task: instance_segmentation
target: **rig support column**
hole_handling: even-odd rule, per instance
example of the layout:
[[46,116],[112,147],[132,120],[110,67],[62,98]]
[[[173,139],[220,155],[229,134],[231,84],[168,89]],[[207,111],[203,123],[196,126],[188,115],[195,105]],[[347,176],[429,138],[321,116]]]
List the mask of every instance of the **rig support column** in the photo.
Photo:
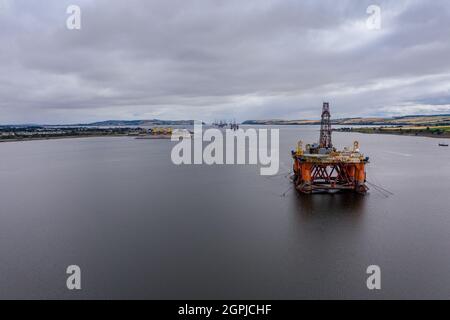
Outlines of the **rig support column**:
[[357,163],[359,164],[355,164],[356,170],[356,180],[355,189],[357,192],[364,193],[367,191],[367,187],[365,185],[366,180],[365,165],[364,163]]
[[311,171],[313,165],[310,163],[306,163],[302,162],[304,163],[300,163],[300,170],[299,183],[297,187],[299,191],[306,193],[310,193],[312,190],[312,185],[311,187],[312,182]]

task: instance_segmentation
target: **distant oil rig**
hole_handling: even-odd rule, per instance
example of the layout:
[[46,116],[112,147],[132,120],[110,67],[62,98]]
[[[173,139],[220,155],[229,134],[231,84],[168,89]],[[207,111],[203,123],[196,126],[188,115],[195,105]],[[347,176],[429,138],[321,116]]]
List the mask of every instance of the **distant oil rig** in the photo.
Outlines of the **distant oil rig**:
[[351,191],[363,194],[367,192],[365,166],[370,159],[359,152],[359,143],[354,141],[352,150],[346,147],[342,151],[338,151],[333,147],[331,137],[332,132],[330,118],[330,110],[328,102],[324,102],[322,111],[319,143],[309,144],[303,150],[303,143],[299,140],[296,150],[291,152],[294,160],[293,170],[295,187],[299,192],[304,193]]
[[216,120],[211,124],[215,127],[220,128],[228,128],[234,131],[238,130],[239,128],[239,124],[237,124],[235,120],[227,122],[227,121],[222,120],[218,121]]

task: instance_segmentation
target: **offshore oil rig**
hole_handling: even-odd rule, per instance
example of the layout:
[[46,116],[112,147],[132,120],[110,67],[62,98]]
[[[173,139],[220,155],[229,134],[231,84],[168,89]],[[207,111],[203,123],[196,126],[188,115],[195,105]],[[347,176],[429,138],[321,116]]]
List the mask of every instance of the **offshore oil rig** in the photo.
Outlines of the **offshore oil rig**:
[[332,146],[331,135],[332,131],[331,127],[329,103],[324,101],[322,111],[319,143],[307,144],[303,150],[303,142],[299,140],[296,150],[291,152],[294,162],[293,168],[294,174],[293,180],[297,190],[302,193],[307,193],[349,191],[365,194],[367,191],[365,166],[370,159],[359,152],[359,143],[355,140],[351,149],[345,147],[343,151],[338,151]]

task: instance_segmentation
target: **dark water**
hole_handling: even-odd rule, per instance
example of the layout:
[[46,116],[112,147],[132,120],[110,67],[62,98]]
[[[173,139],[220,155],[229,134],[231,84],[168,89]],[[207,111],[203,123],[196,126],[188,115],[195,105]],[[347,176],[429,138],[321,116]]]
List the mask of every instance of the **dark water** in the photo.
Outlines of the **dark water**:
[[[367,169],[368,180],[395,193],[388,198],[373,189],[365,197],[354,194],[299,196],[293,191],[281,196],[291,185],[285,176],[291,167],[290,151],[299,137],[308,142],[318,140],[317,127],[285,127],[281,129],[280,175],[273,177],[260,176],[257,166],[174,166],[170,160],[171,141],[163,140],[137,140],[130,138],[98,138],[39,141],[0,144],[0,298],[172,298],[185,299],[208,298],[450,298],[450,149],[437,146],[438,141],[431,138],[335,133],[332,140],[336,146],[352,145],[354,139],[360,140],[361,150],[372,159]],[[82,290],[77,292],[66,290],[66,267],[72,264],[80,265],[82,272]],[[382,273],[382,290],[374,292],[366,288],[366,267],[372,264],[380,265]]]

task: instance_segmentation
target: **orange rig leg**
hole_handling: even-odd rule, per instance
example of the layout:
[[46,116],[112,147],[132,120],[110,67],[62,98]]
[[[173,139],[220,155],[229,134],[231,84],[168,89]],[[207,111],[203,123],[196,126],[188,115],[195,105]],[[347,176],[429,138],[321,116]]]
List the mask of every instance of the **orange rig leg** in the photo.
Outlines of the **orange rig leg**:
[[365,165],[364,163],[358,163],[360,164],[355,164],[356,173],[355,180],[356,180],[355,187],[355,191],[359,193],[366,193],[368,189],[366,185],[365,184],[366,180]]
[[296,189],[301,192],[306,193],[311,193],[312,191],[312,179],[311,174],[312,164],[310,163],[301,163],[297,161],[296,160],[296,165],[294,169],[296,178],[295,185],[296,183]]

